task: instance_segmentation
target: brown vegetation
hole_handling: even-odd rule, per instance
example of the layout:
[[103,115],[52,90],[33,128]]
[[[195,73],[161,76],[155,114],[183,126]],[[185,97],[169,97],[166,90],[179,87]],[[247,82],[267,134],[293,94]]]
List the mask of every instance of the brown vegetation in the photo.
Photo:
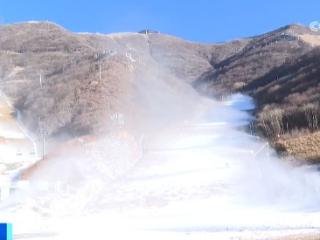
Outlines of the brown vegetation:
[[[227,94],[231,92],[240,91],[249,94],[254,97],[257,105],[256,113],[256,126],[257,130],[272,141],[277,143],[278,148],[291,154],[312,160],[317,159],[316,147],[309,138],[316,137],[312,133],[319,130],[320,110],[320,49],[315,42],[320,40],[320,33],[312,32],[306,28],[296,25],[291,25],[252,39],[241,52],[215,65],[215,69],[205,74],[198,80],[197,85],[200,90],[204,90],[205,94]],[[297,144],[289,144],[291,138],[294,132],[300,132],[302,136],[306,136],[310,133],[307,143],[312,146],[308,147],[304,144],[304,154]],[[278,144],[278,139],[284,139],[284,135],[286,140]],[[308,36],[307,40],[304,36]]]
[[294,155],[300,159],[304,159],[314,163],[320,163],[320,131],[314,132],[312,133],[299,131],[298,133],[288,134],[284,135],[279,138],[274,140],[274,144],[276,148],[281,151],[285,150],[287,154]]

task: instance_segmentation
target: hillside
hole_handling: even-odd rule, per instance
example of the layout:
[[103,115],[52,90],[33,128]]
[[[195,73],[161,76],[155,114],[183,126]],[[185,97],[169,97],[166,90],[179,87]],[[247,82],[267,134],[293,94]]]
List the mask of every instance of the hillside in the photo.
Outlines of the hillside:
[[0,71],[1,89],[11,100],[24,124],[30,131],[39,135],[43,132],[49,136],[58,134],[63,131],[75,135],[80,135],[100,130],[103,123],[103,128],[112,126],[110,116],[117,113],[124,113],[130,119],[132,109],[138,110],[139,106],[134,106],[136,97],[132,91],[143,79],[155,77],[160,74],[165,75],[169,82],[173,82],[183,88],[180,79],[186,83],[190,83],[199,77],[202,73],[211,69],[211,62],[217,62],[229,57],[232,53],[229,47],[245,45],[240,41],[220,46],[202,45],[181,40],[174,37],[153,33],[148,34],[126,33],[104,35],[92,34],[78,34],[69,32],[61,27],[48,22],[26,23],[1,26],[0,31]]
[[[40,139],[44,136],[50,138],[63,136],[69,138],[90,134],[99,134],[116,129],[120,115],[128,130],[135,132],[137,128],[151,124],[167,124],[168,119],[159,119],[159,113],[154,113],[152,107],[153,103],[163,106],[163,117],[168,113],[187,114],[189,110],[170,105],[170,110],[164,108],[169,104],[158,101],[157,95],[166,93],[169,86],[179,90],[193,92],[193,87],[204,94],[216,97],[227,95],[233,92],[245,92],[253,96],[257,103],[257,126],[260,131],[275,142],[278,148],[299,155],[298,151],[291,149],[294,144],[283,144],[303,133],[309,137],[318,130],[319,102],[318,92],[319,84],[319,34],[299,25],[290,25],[262,35],[220,44],[198,44],[155,32],[109,34],[87,34],[73,33],[55,24],[47,22],[25,23],[0,26],[0,89],[8,97],[15,108],[17,117],[35,138]],[[163,86],[157,85],[156,78],[165,79]],[[312,159],[317,160],[319,156],[312,155]],[[307,153],[302,156],[311,160]]]
[[243,92],[252,96],[257,104],[256,117],[256,126],[258,131],[270,139],[277,149],[311,161],[320,161],[320,154],[318,148],[318,134],[313,134],[319,130],[318,120],[320,115],[319,102],[319,44],[320,34],[298,25],[291,25],[272,32],[256,37],[239,53],[221,62],[212,70],[206,73],[197,80],[195,86],[205,94],[221,96],[233,92]]

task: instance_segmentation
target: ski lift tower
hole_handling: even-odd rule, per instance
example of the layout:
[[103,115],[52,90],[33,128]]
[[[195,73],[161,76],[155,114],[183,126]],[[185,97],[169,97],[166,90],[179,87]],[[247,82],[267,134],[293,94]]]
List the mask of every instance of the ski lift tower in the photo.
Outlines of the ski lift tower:
[[[44,160],[45,156],[46,148],[46,136],[45,132],[44,123],[40,116],[39,119],[39,124],[40,142],[40,160]],[[44,85],[43,83],[43,80],[41,71],[40,70],[39,77],[40,91],[44,92],[43,91]]]

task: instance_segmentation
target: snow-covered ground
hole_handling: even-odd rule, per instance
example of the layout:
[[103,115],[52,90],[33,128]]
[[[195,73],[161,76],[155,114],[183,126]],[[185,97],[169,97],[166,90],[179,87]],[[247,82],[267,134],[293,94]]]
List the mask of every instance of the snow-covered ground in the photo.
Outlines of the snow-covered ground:
[[26,135],[23,129],[15,118],[13,113],[13,109],[8,100],[4,95],[0,95],[0,190],[0,199],[4,199],[7,198],[10,190],[10,183],[16,172],[20,169],[24,168],[30,165],[37,160],[35,151],[35,147],[33,143]]
[[[65,183],[54,189],[41,191],[35,190],[23,195],[17,193],[2,205],[0,220],[12,222],[16,239],[171,239],[265,239],[293,234],[311,233],[320,234],[320,174],[311,168],[301,168],[289,166],[277,157],[267,143],[245,132],[244,128],[250,120],[250,116],[244,111],[255,107],[248,96],[235,95],[221,103],[204,99],[197,116],[156,135],[146,136],[143,141],[143,157],[119,177],[106,182],[100,173],[95,173],[77,189],[71,188]],[[106,165],[101,164],[100,168],[116,168],[119,163],[107,161]],[[117,153],[121,156],[121,147]]]

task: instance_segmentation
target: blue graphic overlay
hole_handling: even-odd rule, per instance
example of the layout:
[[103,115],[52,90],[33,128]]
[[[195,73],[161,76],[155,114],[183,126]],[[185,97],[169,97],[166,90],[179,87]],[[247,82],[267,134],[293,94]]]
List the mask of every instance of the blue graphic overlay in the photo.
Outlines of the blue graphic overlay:
[[12,240],[12,224],[4,223],[0,223],[0,240]]

